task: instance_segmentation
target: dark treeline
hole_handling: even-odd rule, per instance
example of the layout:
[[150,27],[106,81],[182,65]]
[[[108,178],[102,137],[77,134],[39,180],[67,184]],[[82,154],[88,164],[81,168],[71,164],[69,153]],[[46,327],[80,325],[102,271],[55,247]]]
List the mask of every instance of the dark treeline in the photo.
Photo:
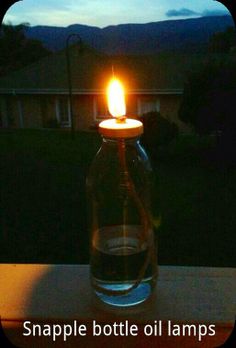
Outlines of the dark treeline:
[[5,75],[12,71],[17,70],[30,64],[42,58],[50,53],[50,51],[44,47],[40,41],[38,40],[26,38],[25,33],[25,29],[29,24],[21,24],[16,26],[3,24],[0,30],[0,76]]

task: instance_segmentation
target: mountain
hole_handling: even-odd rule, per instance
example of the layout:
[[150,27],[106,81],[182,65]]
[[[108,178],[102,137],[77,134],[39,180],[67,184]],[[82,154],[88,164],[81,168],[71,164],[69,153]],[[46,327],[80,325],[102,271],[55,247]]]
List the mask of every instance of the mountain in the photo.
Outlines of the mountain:
[[164,51],[178,51],[182,52],[187,50],[192,52],[204,47],[213,33],[223,31],[228,27],[234,25],[231,15],[216,16],[179,20],[172,20],[142,24],[123,24],[101,28],[77,24],[71,25],[67,27],[58,27],[42,26],[28,27],[26,30],[27,37],[41,40],[46,47],[52,50],[56,50],[63,49],[66,44],[66,40],[69,34],[74,33],[79,34],[84,42],[94,48],[102,52],[109,54],[147,54],[156,53]]

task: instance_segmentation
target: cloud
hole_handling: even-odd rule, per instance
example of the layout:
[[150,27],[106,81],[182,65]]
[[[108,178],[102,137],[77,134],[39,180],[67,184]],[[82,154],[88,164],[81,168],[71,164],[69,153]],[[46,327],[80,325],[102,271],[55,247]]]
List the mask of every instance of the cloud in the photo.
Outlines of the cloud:
[[206,9],[200,12],[197,12],[193,10],[186,8],[182,8],[178,10],[174,9],[172,9],[168,10],[165,15],[168,17],[183,17],[200,16],[204,17],[209,16],[220,16],[227,15],[228,13],[228,11],[223,9],[218,9],[212,10]]
[[187,17],[199,15],[199,13],[194,11],[187,8],[182,8],[178,10],[174,9],[169,10],[166,12],[166,16],[169,17]]

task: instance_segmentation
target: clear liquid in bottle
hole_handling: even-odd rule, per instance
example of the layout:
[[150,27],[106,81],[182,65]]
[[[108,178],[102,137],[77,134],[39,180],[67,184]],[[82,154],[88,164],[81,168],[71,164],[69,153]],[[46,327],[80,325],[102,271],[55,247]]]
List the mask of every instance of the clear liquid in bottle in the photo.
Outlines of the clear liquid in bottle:
[[102,228],[95,232],[91,250],[91,278],[97,296],[103,301],[109,304],[120,306],[128,306],[135,305],[144,301],[150,296],[156,280],[156,268],[153,268],[153,261],[150,246],[146,240],[142,242],[140,235],[142,233],[141,226],[135,225],[115,225]]

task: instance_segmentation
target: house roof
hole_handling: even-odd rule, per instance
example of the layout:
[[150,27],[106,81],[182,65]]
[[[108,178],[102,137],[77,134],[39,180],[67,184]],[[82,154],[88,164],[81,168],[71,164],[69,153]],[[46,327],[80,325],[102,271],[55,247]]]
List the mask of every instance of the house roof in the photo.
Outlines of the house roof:
[[[127,93],[144,94],[182,94],[184,82],[187,71],[192,69],[194,65],[205,59],[203,55],[165,54],[146,56],[106,56],[88,48],[80,52],[76,46],[71,46],[69,54],[71,65],[71,76],[73,93],[82,94],[93,94],[104,93],[108,81],[112,74],[112,65],[116,76],[122,80],[125,86]],[[49,94],[68,93],[68,79],[67,70],[66,53],[64,50],[53,54],[23,69],[14,72],[0,79],[0,93]]]

